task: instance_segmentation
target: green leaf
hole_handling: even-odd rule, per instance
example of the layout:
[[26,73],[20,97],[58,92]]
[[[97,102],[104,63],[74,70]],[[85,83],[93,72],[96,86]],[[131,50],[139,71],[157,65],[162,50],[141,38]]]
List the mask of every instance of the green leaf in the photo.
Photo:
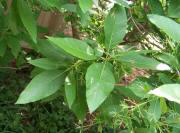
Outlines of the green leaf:
[[89,23],[90,17],[89,12],[85,12],[85,14],[79,6],[76,11],[77,11],[77,13],[79,16],[81,21],[80,21],[82,26],[85,27],[87,27]]
[[36,44],[37,40],[36,42],[37,35],[37,32],[36,21],[33,16],[33,14],[31,8],[29,7],[27,2],[23,0],[17,0],[17,5],[19,13],[21,19],[23,24],[29,33],[32,39]]
[[149,14],[148,17],[149,20],[155,25],[163,31],[173,39],[173,40],[178,42],[179,40],[180,42],[180,36],[179,38],[180,34],[180,24],[177,23],[171,19],[163,16],[153,14]]
[[175,68],[180,69],[180,65],[177,58],[174,56],[170,54],[166,53],[163,53],[157,56],[156,57],[160,60],[174,67]]
[[82,121],[83,122],[87,112],[88,106],[87,108],[86,98],[86,94],[85,96],[86,91],[85,86],[80,86],[79,83],[76,89],[77,89],[76,95],[76,99],[71,107],[72,111],[74,112],[78,119]]
[[93,60],[97,58],[94,54],[94,50],[86,43],[82,41],[76,39],[70,38],[60,38],[48,37],[48,40],[53,43],[57,45],[57,46],[65,51],[70,54],[81,59],[88,60]]
[[92,8],[93,4],[93,0],[78,0],[80,8],[81,8],[84,13],[85,13]]
[[131,84],[127,86],[127,89],[131,90],[137,97],[141,98],[145,98],[149,90],[153,89],[152,88],[147,82],[147,81],[142,78],[141,80],[141,78],[137,78],[137,79],[132,82],[134,83],[131,83]]
[[39,52],[44,56],[52,60],[55,60],[65,62],[71,62],[73,61],[73,57],[68,54],[62,49],[59,48],[55,45],[51,43],[47,40],[38,40],[38,44],[37,44]]
[[170,76],[165,74],[166,73],[159,73],[157,74],[159,78],[159,82],[160,81],[164,84],[170,84],[174,82],[172,81]]
[[174,127],[180,129],[180,115],[178,113],[174,112],[170,112],[170,113],[166,120],[164,121],[169,125],[167,126]]
[[158,98],[157,100],[155,100],[151,102],[150,101],[150,106],[148,110],[148,116],[150,121],[158,122],[158,120],[159,120],[161,116],[161,113],[160,102]]
[[162,114],[168,112],[168,107],[166,103],[166,100],[164,98],[160,98],[160,106],[162,113]]
[[164,15],[164,13],[162,5],[160,1],[158,0],[150,0],[147,2],[149,2],[151,10],[153,14]]
[[120,112],[122,108],[120,105],[120,101],[124,98],[122,96],[117,93],[117,94],[115,93],[113,93],[108,96],[108,97],[103,103],[98,110],[102,115],[104,117],[109,118],[113,118],[114,115],[118,113],[120,113]]
[[70,109],[73,104],[76,98],[76,82],[75,75],[73,71],[71,71],[68,75],[65,80],[65,91],[66,97],[69,107]]
[[114,76],[112,72],[112,68],[111,64],[107,63],[95,63],[97,64],[92,64],[88,69],[86,75],[86,88],[87,88],[86,92],[86,96],[89,109],[91,113],[95,111],[105,100],[107,98],[114,88],[115,80]]
[[125,52],[121,54],[116,58],[116,60],[121,62],[124,63],[125,63],[137,68],[149,69],[154,70],[163,70],[161,71],[167,70],[171,70],[171,68],[167,65],[156,60],[152,58],[146,57],[135,52]]
[[58,90],[59,90],[62,85],[63,85],[65,77],[64,76],[64,72],[59,70],[54,70],[52,71],[46,71],[41,73],[34,78],[32,80],[25,89],[20,95],[16,103],[17,104],[24,104],[37,101],[47,97],[53,94]]
[[117,5],[115,5],[111,10],[107,17],[106,16],[104,29],[105,33],[105,46],[108,50],[114,47],[120,43],[121,42],[122,42],[124,37],[126,33],[127,23],[127,18],[125,8],[121,6]]
[[180,84],[167,84],[163,85],[149,92],[149,94],[153,94],[160,97],[163,97],[169,100],[169,101],[173,101],[179,103],[180,105],[180,92],[179,94],[180,90]]
[[18,55],[21,50],[20,41],[15,37],[8,37],[7,42],[8,47],[12,50],[11,51],[15,58],[17,58]]
[[104,49],[99,46],[96,42],[96,41],[88,39],[84,40],[87,44],[93,48],[95,53],[95,56],[100,57],[103,55],[104,51]]
[[30,60],[29,63],[37,67],[47,70],[53,70],[58,69],[58,68],[67,66],[68,65],[63,62],[59,62],[51,60],[47,58],[39,58],[41,59]]
[[174,18],[180,18],[180,1],[178,0],[171,0],[169,1],[168,12],[168,16]]
[[30,78],[33,78],[37,75],[45,71],[43,70],[45,69],[43,69],[36,67],[31,71]]

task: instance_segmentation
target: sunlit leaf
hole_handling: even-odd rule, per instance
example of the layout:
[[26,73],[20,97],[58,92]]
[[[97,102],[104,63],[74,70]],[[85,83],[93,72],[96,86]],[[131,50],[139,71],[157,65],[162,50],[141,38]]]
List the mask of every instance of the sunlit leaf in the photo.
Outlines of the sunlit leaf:
[[153,94],[160,97],[163,97],[169,100],[169,101],[173,101],[179,103],[180,105],[180,84],[166,84],[164,85],[163,85],[149,92],[149,94]]

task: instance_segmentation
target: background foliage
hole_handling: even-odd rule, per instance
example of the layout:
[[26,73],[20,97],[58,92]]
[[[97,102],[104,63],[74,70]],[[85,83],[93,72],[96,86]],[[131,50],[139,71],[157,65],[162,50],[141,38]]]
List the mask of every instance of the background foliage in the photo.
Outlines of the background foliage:
[[[85,0],[87,1],[79,0],[74,1],[62,0],[16,0],[10,1],[0,0],[0,14],[1,18],[0,25],[0,70],[2,83],[1,90],[1,101],[3,109],[0,114],[0,120],[9,122],[13,119],[13,124],[6,124],[2,122],[1,131],[11,130],[15,132],[33,132],[34,128],[25,128],[26,124],[37,127],[38,132],[71,132],[86,131],[105,132],[106,129],[112,129],[116,132],[131,132],[135,133],[146,132],[155,133],[157,132],[178,133],[180,129],[180,105],[179,107],[180,99],[180,64],[180,45],[179,4],[178,0],[151,0],[147,1],[141,0],[132,1],[124,0]],[[67,24],[71,22],[72,36],[67,35],[63,33],[51,33],[45,28],[37,24],[37,19],[42,11],[49,11],[63,14]],[[8,118],[4,117],[8,108],[16,114]],[[67,113],[67,107],[77,116],[77,121],[71,113]],[[19,95],[16,105],[11,105],[16,102],[13,100]],[[78,130],[74,129],[69,129],[68,127],[80,128]],[[28,47],[24,46],[24,42],[28,43]],[[14,128],[21,123],[19,129]],[[74,123],[78,123],[75,127]]]

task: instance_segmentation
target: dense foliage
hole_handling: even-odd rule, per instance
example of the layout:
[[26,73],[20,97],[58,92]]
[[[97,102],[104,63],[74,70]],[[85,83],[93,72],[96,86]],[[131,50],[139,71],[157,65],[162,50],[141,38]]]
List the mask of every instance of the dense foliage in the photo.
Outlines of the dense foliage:
[[[107,126],[118,130],[118,132],[151,133],[161,132],[174,133],[180,132],[180,47],[180,4],[179,0],[133,0],[131,1],[125,0],[44,0],[1,0],[0,5],[0,72],[11,74],[11,71],[19,71],[25,68],[31,69],[30,63],[34,67],[30,75],[32,79],[20,95],[16,104],[25,104],[44,100],[51,101],[60,95],[64,97],[64,104],[68,106],[74,113],[83,125],[90,116],[92,122],[88,125],[97,125],[99,133],[103,131],[103,127]],[[66,21],[71,23],[73,33],[73,37],[60,33],[52,34],[48,34],[46,29],[37,24],[37,19],[41,11],[54,11],[63,14]],[[28,43],[31,48],[21,46],[22,42]]]

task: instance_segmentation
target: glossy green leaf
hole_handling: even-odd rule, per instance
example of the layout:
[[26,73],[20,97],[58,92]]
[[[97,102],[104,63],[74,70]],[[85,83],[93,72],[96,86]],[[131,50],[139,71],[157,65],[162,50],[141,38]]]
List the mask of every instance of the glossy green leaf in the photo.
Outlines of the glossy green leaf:
[[74,102],[76,98],[76,82],[75,75],[73,71],[71,71],[68,75],[65,80],[65,92],[67,101],[70,108],[71,108],[71,107]]
[[29,63],[37,67],[47,70],[53,70],[58,69],[58,68],[67,66],[68,65],[63,62],[59,62],[51,60],[47,58],[39,58],[41,59],[30,60]]
[[17,4],[19,15],[21,19],[23,24],[29,33],[33,41],[36,43],[37,42],[36,38],[37,40],[37,33],[36,20],[35,20],[31,9],[26,1],[22,0],[17,0]]
[[51,71],[46,71],[41,73],[32,79],[32,80],[25,89],[20,95],[16,103],[17,104],[24,104],[37,101],[47,97],[53,94],[58,90],[59,90],[62,85],[63,85],[65,77],[63,71],[58,70],[55,70]]
[[149,14],[148,17],[149,20],[155,25],[163,31],[168,35],[175,41],[180,41],[180,36],[179,38],[180,34],[180,24],[177,23],[171,19],[167,17],[153,14]]
[[164,13],[162,5],[160,1],[158,0],[148,0],[148,1],[150,5],[151,10],[153,14],[164,15]]
[[17,57],[21,50],[20,41],[15,37],[8,37],[7,42],[8,47],[12,50],[11,51],[15,58],[17,58]]
[[180,1],[178,0],[171,0],[169,1],[168,12],[168,16],[174,18],[180,18]]
[[114,88],[115,80],[114,76],[112,72],[112,68],[111,64],[107,63],[95,63],[97,64],[93,64],[90,66],[89,67],[86,74],[86,96],[89,109],[91,113],[95,111],[105,100],[107,98]]
[[173,101],[179,103],[180,105],[180,92],[179,94],[180,90],[180,84],[167,84],[163,85],[149,92],[149,94],[153,94],[160,97],[163,97],[169,100],[169,101]]
[[81,8],[84,13],[85,13],[92,8],[93,4],[93,0],[78,0],[80,8]]
[[104,29],[105,33],[105,46],[108,50],[114,47],[120,43],[121,42],[122,42],[124,37],[126,33],[127,23],[127,18],[125,8],[121,6],[117,5],[115,5],[111,10],[107,17],[106,16]]
[[72,55],[81,59],[88,60],[93,60],[97,58],[94,54],[94,50],[86,43],[82,41],[76,39],[70,38],[60,38],[48,37],[48,40],[53,43],[55,44],[62,49],[68,53]]
[[157,100],[155,100],[151,102],[150,101],[150,106],[148,110],[148,116],[150,121],[158,122],[158,120],[159,120],[161,116],[161,112],[160,101],[158,98]]
[[171,68],[167,65],[156,60],[152,58],[147,57],[139,54],[135,52],[125,52],[127,53],[123,53],[116,58],[119,61],[123,63],[125,63],[137,68],[140,68],[154,70],[161,70],[159,71],[163,70],[161,71],[167,70],[171,70]]

